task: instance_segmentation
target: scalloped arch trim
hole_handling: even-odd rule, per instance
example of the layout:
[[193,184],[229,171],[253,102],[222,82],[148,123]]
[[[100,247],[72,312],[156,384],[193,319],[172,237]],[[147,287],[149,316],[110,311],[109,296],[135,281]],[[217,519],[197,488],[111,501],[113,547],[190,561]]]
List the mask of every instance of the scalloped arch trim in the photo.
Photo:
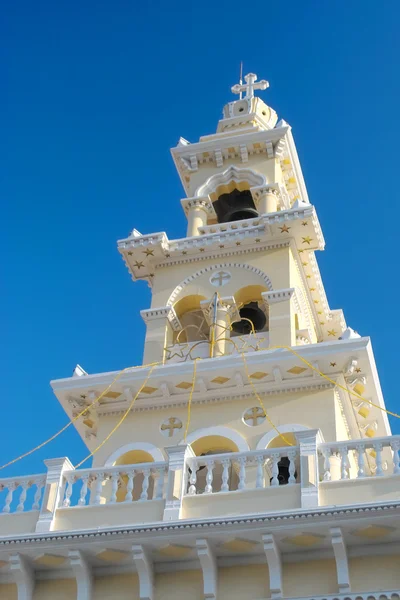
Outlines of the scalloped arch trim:
[[250,187],[265,185],[267,182],[266,177],[260,173],[248,168],[240,169],[233,165],[231,165],[224,171],[211,176],[207,179],[205,183],[198,187],[195,193],[196,197],[206,196],[214,193],[219,187],[224,186],[232,182],[247,182]]
[[208,266],[191,275],[181,282],[173,291],[167,302],[167,306],[173,306],[184,288],[197,278],[206,273],[210,273],[216,270],[231,268],[241,268],[252,272],[259,277],[265,284],[269,291],[273,290],[272,282],[266,273],[259,269],[248,264],[236,263],[220,263],[220,264]]

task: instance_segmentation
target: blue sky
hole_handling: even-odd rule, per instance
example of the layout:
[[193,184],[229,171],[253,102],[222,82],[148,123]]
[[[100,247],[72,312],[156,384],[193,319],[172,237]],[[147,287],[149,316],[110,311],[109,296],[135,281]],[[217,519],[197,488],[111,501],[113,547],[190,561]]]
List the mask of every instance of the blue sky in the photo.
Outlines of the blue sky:
[[[395,208],[398,193],[399,71],[398,1],[347,1],[225,2],[96,1],[60,2],[19,0],[3,3],[0,30],[2,92],[0,98],[2,231],[1,242],[2,395],[1,464],[32,447],[66,423],[66,416],[50,389],[49,380],[69,376],[78,362],[90,373],[120,369],[141,362],[145,326],[138,311],[149,306],[151,296],[145,283],[132,283],[115,244],[135,227],[143,233],[167,231],[169,238],[184,236],[185,220],[179,201],[184,195],[169,152],[181,135],[194,142],[201,135],[214,132],[224,104],[233,99],[229,88],[236,83],[241,59],[245,69],[269,80],[272,87],[261,95],[292,127],[311,201],[316,206],[327,244],[325,252],[317,255],[331,308],[343,308],[349,325],[372,338],[387,407],[397,411],[398,336],[396,231],[389,211]],[[43,458],[67,455],[75,463],[85,456],[85,446],[72,428],[43,450],[12,467],[11,473],[43,472]],[[398,421],[392,430],[400,432]]]

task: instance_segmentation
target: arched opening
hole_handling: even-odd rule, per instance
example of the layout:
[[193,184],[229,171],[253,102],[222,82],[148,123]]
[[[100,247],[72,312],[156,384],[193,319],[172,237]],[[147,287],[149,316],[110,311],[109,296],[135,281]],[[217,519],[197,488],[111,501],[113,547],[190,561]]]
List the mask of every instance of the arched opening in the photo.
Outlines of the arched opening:
[[263,292],[268,291],[266,287],[261,285],[251,285],[240,289],[235,295],[236,304],[238,304],[241,320],[232,324],[232,337],[242,335],[247,335],[254,331],[255,333],[262,332],[267,332],[269,329],[269,317],[268,308],[262,297]]
[[[143,450],[137,449],[139,450],[131,450],[123,454],[115,461],[113,466],[131,465],[154,462],[153,456],[149,453]],[[133,479],[132,500],[134,501],[139,500],[142,490],[144,477],[143,473],[138,471],[134,475]],[[122,473],[119,479],[117,497],[117,502],[124,502],[127,494],[128,475],[126,473]],[[150,477],[147,497],[152,499],[154,488],[154,481],[152,477]]]
[[[232,439],[219,435],[208,435],[195,440],[191,445],[192,449],[196,456],[206,458],[204,459],[212,458],[213,455],[221,455],[239,452],[238,447]],[[222,460],[213,462],[212,473],[212,488],[214,492],[221,491],[224,466]],[[202,464],[196,471],[196,493],[201,494],[205,492],[207,484],[207,474],[209,471],[206,464]],[[225,483],[229,491],[237,490],[239,481],[237,465],[231,460],[227,472],[227,479]]]
[[[278,466],[278,472],[277,476],[279,485],[286,485],[289,483],[290,473],[289,469],[291,460],[286,452],[281,452],[277,466]],[[295,434],[291,432],[288,432],[283,435],[278,435],[269,442],[267,446],[268,449],[279,448],[289,448],[298,444]],[[270,477],[270,485],[272,482],[273,477],[272,470],[272,460],[270,459],[266,462],[266,467]],[[294,476],[297,482],[299,470],[299,457],[293,458],[295,465]]]
[[200,302],[206,298],[200,295],[192,295],[179,299],[174,305],[175,312],[182,326],[180,330],[175,333],[173,343],[184,343],[200,341],[208,341],[209,337],[209,325],[208,325],[203,312],[200,306]]

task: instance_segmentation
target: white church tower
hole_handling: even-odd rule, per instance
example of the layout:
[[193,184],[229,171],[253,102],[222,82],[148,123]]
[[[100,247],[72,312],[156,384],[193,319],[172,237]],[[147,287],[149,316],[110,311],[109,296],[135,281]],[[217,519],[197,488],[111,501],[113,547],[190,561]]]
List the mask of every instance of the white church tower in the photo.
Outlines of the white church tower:
[[142,234],[135,230],[117,246],[134,281],[145,280],[152,290],[151,306],[140,312],[147,326],[143,364],[117,372],[89,374],[77,365],[73,377],[51,382],[53,390],[88,448],[89,461],[73,466],[66,457],[45,460],[45,473],[0,479],[0,600],[178,600],[258,600],[271,599],[400,600],[400,435],[392,437],[369,337],[362,337],[347,325],[342,311],[329,308],[315,254],[325,246],[315,207],[309,201],[290,126],[256,94],[269,86],[251,73],[231,91],[239,97],[225,106],[216,132],[192,144],[181,137],[172,154],[186,196],[180,202],[187,218],[186,237],[170,241],[165,232]]

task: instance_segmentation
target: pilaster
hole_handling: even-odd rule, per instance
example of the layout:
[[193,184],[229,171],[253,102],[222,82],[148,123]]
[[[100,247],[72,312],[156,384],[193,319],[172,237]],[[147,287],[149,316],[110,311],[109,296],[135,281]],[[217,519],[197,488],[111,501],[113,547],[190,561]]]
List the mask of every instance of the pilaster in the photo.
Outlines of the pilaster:
[[292,346],[296,345],[296,335],[294,314],[294,310],[292,300],[295,293],[295,288],[284,289],[265,292],[261,294],[269,309],[269,331],[270,347],[277,346]]
[[164,448],[168,456],[168,469],[165,506],[163,518],[164,521],[177,520],[181,518],[182,508],[182,500],[184,488],[187,484],[187,475],[185,471],[185,460],[190,457],[194,457],[193,451],[190,445],[183,444]]
[[221,298],[216,295],[210,300],[205,300],[200,303],[202,309],[208,324],[211,326],[210,333],[213,356],[224,356],[227,352],[227,347],[229,344],[231,323],[240,320],[240,314],[233,296]]
[[35,531],[40,533],[54,530],[54,524],[56,511],[61,502],[61,496],[63,489],[63,472],[75,469],[67,457],[52,459],[44,460],[47,470],[44,494],[40,512]]
[[77,600],[91,600],[92,598],[93,579],[90,564],[80,550],[70,550],[68,554],[70,564],[76,579],[77,587]]
[[301,488],[301,508],[316,508],[319,504],[319,474],[318,461],[317,444],[322,442],[319,429],[296,432],[295,435],[300,447],[300,466]]
[[166,306],[152,309],[147,309],[140,311],[140,313],[147,326],[143,362],[144,365],[163,360],[164,354],[164,349],[167,345],[168,325],[170,325],[173,331],[177,331],[182,327],[172,306]]
[[12,574],[17,587],[18,600],[32,600],[35,581],[34,580],[34,572],[27,559],[21,554],[17,553],[10,556],[10,571]]
[[279,188],[279,184],[274,183],[272,184],[252,187],[250,190],[252,194],[255,205],[260,215],[265,214],[272,213],[276,212],[281,205],[281,200]]
[[201,197],[195,197],[182,199],[181,204],[188,220],[187,237],[191,237],[200,235],[199,228],[206,225],[208,216],[216,216],[212,203],[208,195]]

